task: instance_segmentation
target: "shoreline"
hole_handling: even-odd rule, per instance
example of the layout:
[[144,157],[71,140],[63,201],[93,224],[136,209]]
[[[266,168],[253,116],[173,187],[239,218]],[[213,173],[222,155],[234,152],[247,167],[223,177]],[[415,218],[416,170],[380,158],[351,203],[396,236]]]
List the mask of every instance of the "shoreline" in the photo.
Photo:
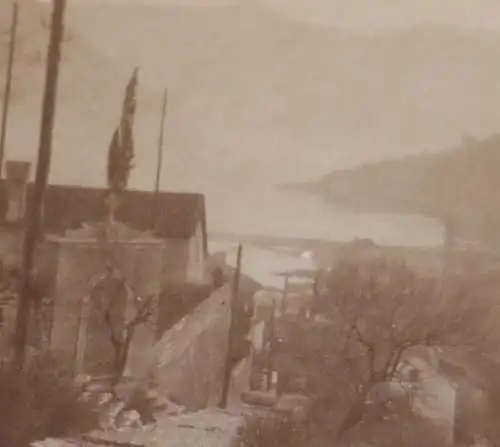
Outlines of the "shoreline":
[[[247,234],[239,234],[231,232],[208,232],[209,246],[216,248],[212,254],[223,251],[228,257],[229,266],[235,263],[235,249],[238,243],[243,244],[243,271],[262,283],[264,287],[278,290],[282,289],[285,275],[290,274],[290,278],[294,278],[294,282],[300,279],[303,281],[311,278],[313,272],[320,268],[330,268],[338,257],[341,251],[350,241],[339,241],[315,238],[298,238],[279,236]],[[376,249],[380,250],[380,255],[390,258],[403,259],[418,270],[427,271],[437,271],[441,269],[443,257],[443,246],[417,247],[374,245]]]

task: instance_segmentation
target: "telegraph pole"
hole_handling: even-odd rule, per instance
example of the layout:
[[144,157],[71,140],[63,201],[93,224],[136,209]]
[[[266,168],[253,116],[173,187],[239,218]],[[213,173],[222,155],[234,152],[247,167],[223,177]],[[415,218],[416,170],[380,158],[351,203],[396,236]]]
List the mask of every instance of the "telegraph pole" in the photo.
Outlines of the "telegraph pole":
[[42,209],[50,168],[52,144],[52,135],[54,126],[61,45],[64,31],[64,14],[67,0],[53,0],[53,6],[51,26],[43,101],[35,182],[32,201],[28,210],[27,223],[23,248],[22,273],[22,287],[17,310],[15,341],[15,366],[20,369],[24,368],[29,319],[31,292],[30,274],[33,268],[36,246],[41,234],[42,220]]
[[155,187],[152,204],[151,215],[151,227],[153,230],[156,214],[156,209],[157,197],[159,193],[163,159],[164,126],[168,99],[167,94],[167,89],[165,89],[163,97],[161,113],[160,128],[158,141],[157,164]]
[[0,131],[0,178],[2,175],[5,150],[6,136],[10,100],[13,71],[14,60],[16,45],[16,36],[18,20],[19,7],[18,0],[13,1],[12,19],[10,33],[9,49],[6,73],[2,115]]
[[227,408],[228,398],[230,390],[230,386],[232,366],[234,344],[234,337],[236,329],[235,322],[235,315],[238,310],[238,302],[239,286],[241,274],[242,255],[243,247],[239,243],[237,253],[237,259],[236,270],[234,275],[230,307],[230,322],[226,356],[224,374],[222,395],[219,407],[222,408]]
[[270,326],[270,335],[269,345],[267,371],[267,378],[266,383],[267,391],[271,390],[273,384],[274,360],[276,348],[276,301],[273,299],[272,312],[271,318],[269,322]]
[[284,285],[281,302],[281,313],[283,316],[286,312],[287,306],[287,301],[289,290],[289,277],[288,273],[285,273],[284,284]]

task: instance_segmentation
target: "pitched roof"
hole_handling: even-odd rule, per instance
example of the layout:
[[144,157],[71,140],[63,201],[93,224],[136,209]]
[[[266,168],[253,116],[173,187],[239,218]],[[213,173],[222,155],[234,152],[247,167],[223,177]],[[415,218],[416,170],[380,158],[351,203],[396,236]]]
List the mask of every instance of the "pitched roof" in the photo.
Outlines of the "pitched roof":
[[[186,239],[193,235],[199,222],[201,222],[206,243],[206,229],[205,198],[203,194],[195,193],[159,192],[155,200],[153,192],[134,190],[129,190],[125,192],[117,211],[116,219],[135,229],[140,230],[152,230],[158,236],[163,238]],[[55,233],[60,233],[66,230],[79,228],[83,223],[90,223],[105,220],[107,207],[106,202],[107,190],[102,188],[90,188],[78,186],[54,185],[48,185],[44,203],[44,223],[46,232]],[[28,207],[33,196],[34,184],[29,184],[27,197]],[[153,204],[156,211],[153,219],[152,214]]]

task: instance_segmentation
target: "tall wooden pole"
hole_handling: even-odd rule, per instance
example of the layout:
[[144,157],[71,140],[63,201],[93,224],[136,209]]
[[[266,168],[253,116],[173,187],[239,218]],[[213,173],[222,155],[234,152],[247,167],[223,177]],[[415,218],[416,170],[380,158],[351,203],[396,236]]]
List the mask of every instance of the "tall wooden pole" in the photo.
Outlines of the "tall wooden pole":
[[233,352],[235,344],[234,338],[236,329],[236,324],[235,315],[238,310],[237,303],[238,305],[238,297],[241,274],[242,255],[243,249],[242,245],[239,243],[237,253],[237,259],[236,270],[234,275],[230,307],[230,321],[228,339],[227,348],[224,371],[223,386],[221,400],[219,404],[219,408],[227,408],[228,398],[230,390],[230,385],[232,368]]
[[453,269],[452,261],[453,261],[456,238],[455,229],[456,222],[453,214],[449,212],[445,217],[443,221],[444,230],[443,253],[442,257],[441,282],[440,290],[441,298],[444,299],[447,291],[449,276]]
[[281,303],[281,313],[283,316],[286,312],[287,304],[287,300],[289,288],[289,275],[285,273],[284,286]]
[[269,337],[270,335],[269,346],[268,358],[267,373],[267,391],[270,391],[272,387],[274,363],[275,352],[276,342],[276,302],[277,301],[273,300],[272,311],[271,317],[269,322],[270,326]]
[[155,187],[153,198],[151,213],[151,226],[153,229],[155,220],[157,199],[159,193],[161,177],[163,158],[164,129],[168,97],[167,89],[165,88],[163,97],[161,113],[160,128],[158,141],[157,164]]
[[42,208],[50,169],[53,129],[54,125],[61,46],[64,29],[64,14],[67,0],[53,0],[53,9],[47,62],[44,94],[42,106],[42,112],[35,182],[32,201],[28,210],[28,217],[23,249],[23,258],[22,265],[23,279],[21,293],[17,313],[15,340],[15,364],[19,369],[24,367],[30,307],[30,273],[33,267],[37,242],[41,234],[42,220]]
[[16,36],[18,20],[19,6],[18,1],[15,0],[13,4],[12,19],[10,31],[10,36],[9,49],[6,73],[2,115],[0,131],[0,178],[2,175],[5,150],[7,126],[9,110],[13,69],[16,44]]
[[[457,239],[457,227],[461,197],[463,190],[462,179],[467,178],[468,163],[466,158],[458,160],[457,169],[452,178],[451,193],[447,198],[449,199],[443,220],[444,234],[442,259],[441,280],[440,291],[441,299],[444,300],[448,290],[447,289],[450,275],[453,274],[454,266],[455,251]],[[474,142],[465,139],[465,149]],[[464,157],[467,157],[467,151],[464,151]]]

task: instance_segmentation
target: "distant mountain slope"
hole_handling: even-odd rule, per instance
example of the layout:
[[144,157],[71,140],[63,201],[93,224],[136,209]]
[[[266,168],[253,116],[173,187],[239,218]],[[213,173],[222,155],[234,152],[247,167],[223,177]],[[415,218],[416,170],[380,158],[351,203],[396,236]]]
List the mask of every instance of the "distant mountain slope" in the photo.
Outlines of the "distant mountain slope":
[[379,162],[352,169],[332,172],[315,183],[298,185],[294,188],[320,194],[331,204],[362,212],[380,212],[421,214],[441,219],[448,215],[456,215],[462,223],[470,224],[481,232],[498,231],[500,227],[500,177],[498,173],[500,165],[500,135],[495,135],[489,138],[481,140],[466,138],[462,147],[438,153],[404,157]]
[[[141,65],[138,112],[136,131],[141,150],[132,179],[134,186],[151,187],[162,89],[168,84],[170,95],[165,146],[166,187],[186,186],[206,190],[222,183],[233,185],[299,180],[319,175],[329,169],[394,155],[438,148],[453,144],[463,132],[485,136],[496,131],[500,120],[500,33],[485,31],[466,31],[450,28],[415,28],[372,36],[360,35],[344,30],[294,22],[265,9],[251,0],[236,5],[207,8],[106,6],[97,2],[87,7],[84,2],[69,5],[67,17],[75,38],[65,48],[57,136],[53,174],[58,181],[99,183],[103,177],[100,154],[108,144],[110,132],[118,111],[122,87],[133,65]],[[12,140],[18,146],[31,147],[20,130]]]

